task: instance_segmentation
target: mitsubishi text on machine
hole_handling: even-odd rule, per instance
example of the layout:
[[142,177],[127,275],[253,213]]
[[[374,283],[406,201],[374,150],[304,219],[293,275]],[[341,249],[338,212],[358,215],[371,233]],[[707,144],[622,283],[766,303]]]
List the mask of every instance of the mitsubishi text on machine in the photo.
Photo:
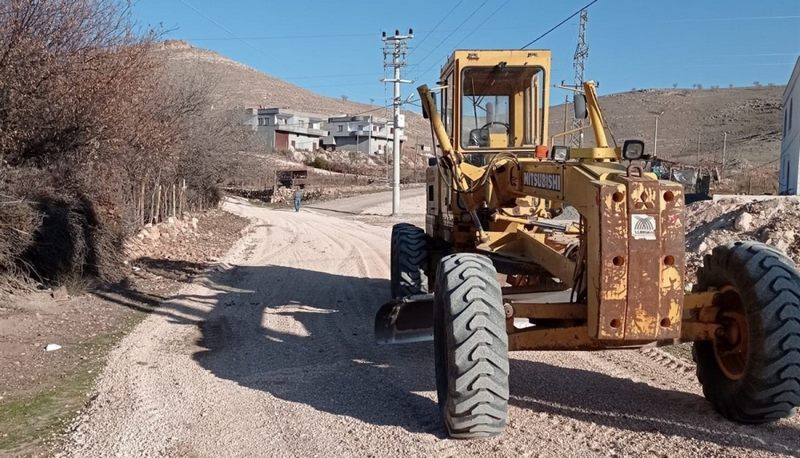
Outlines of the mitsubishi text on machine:
[[533,172],[526,172],[523,177],[523,181],[525,186],[533,187],[553,191],[561,191],[561,175],[557,174]]

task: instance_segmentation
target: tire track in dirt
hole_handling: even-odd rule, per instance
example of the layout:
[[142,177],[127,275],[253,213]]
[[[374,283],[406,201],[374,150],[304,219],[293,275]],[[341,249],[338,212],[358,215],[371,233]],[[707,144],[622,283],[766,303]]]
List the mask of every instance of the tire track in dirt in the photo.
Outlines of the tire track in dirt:
[[797,417],[764,427],[736,425],[719,418],[703,399],[689,363],[673,359],[659,350],[587,353],[553,352],[512,353],[510,422],[503,436],[483,441],[467,442],[444,439],[434,395],[433,351],[429,344],[386,347],[373,345],[373,314],[388,296],[388,228],[314,212],[286,212],[228,203],[230,210],[254,219],[254,229],[222,260],[226,268],[213,271],[166,302],[115,349],[96,389],[96,399],[75,426],[64,456],[86,457],[123,456],[526,456],[758,456],[793,455],[800,446],[800,422]]

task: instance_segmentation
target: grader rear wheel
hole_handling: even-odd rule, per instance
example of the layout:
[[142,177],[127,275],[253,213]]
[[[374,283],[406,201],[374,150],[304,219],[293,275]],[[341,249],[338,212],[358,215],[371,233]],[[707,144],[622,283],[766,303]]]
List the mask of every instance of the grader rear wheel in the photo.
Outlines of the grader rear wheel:
[[697,367],[697,375],[706,397],[720,414],[731,420],[746,423],[763,423],[787,417],[800,405],[800,275],[791,261],[780,252],[764,244],[740,242],[715,248],[711,255],[706,256],[703,268],[698,273],[698,290],[705,291],[713,288],[720,291],[716,305],[719,309],[717,319],[720,329],[714,340],[695,342],[693,352]]
[[425,270],[427,266],[427,236],[422,229],[408,223],[401,223],[393,226],[391,239],[390,264],[391,275],[390,286],[392,298],[428,293],[428,280]]
[[444,257],[438,267],[434,300],[434,337],[438,402],[443,421],[450,436],[455,438],[470,439],[494,436],[502,432],[506,423],[509,392],[508,383],[508,344],[501,290],[496,278],[496,269],[487,257],[475,254],[460,253]]

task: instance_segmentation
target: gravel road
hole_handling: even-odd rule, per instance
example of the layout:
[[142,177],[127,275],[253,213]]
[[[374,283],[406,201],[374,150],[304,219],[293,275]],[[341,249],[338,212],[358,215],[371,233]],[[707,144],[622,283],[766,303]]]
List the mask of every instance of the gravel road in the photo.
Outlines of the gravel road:
[[[76,423],[68,439],[64,456],[86,457],[359,456],[751,456],[800,455],[800,416],[759,428],[734,424],[721,419],[702,398],[690,364],[657,350],[594,353],[514,352],[511,367],[510,423],[504,435],[486,441],[445,440],[435,404],[433,356],[431,344],[385,347],[373,345],[373,314],[388,297],[389,226],[365,223],[357,214],[384,212],[387,206],[372,195],[332,212],[306,208],[299,213],[253,207],[237,200],[225,204],[230,211],[253,219],[252,229],[225,258],[221,266],[168,300],[114,350],[89,408]],[[407,209],[421,209],[422,194],[414,191],[404,202]],[[407,216],[418,223],[422,215],[416,212]]]

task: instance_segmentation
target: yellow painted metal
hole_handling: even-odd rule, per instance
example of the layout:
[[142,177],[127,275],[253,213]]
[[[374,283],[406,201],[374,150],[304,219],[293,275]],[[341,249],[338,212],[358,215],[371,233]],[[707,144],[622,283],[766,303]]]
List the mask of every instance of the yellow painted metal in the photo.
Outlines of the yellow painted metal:
[[[485,252],[545,270],[569,287],[581,288],[581,302],[562,309],[552,304],[512,304],[516,313],[542,319],[565,319],[586,320],[586,326],[518,331],[510,328],[510,349],[584,349],[615,348],[688,338],[707,338],[714,326],[692,314],[693,306],[705,300],[697,295],[683,295],[683,197],[680,186],[659,181],[655,175],[630,169],[620,163],[620,149],[608,146],[594,82],[587,82],[584,86],[591,125],[597,141],[596,147],[572,149],[565,163],[534,157],[534,147],[547,140],[548,97],[550,58],[548,51],[465,51],[456,51],[443,71],[441,81],[447,81],[447,98],[454,111],[446,128],[426,86],[418,88],[436,137],[443,150],[440,165],[454,177],[455,190],[450,189],[451,183],[435,188],[438,196],[446,192],[450,199],[440,199],[431,211],[443,210],[441,218],[448,218],[445,238],[456,250]],[[541,67],[531,84],[509,94],[510,135],[489,130],[489,148],[463,148],[461,118],[462,72],[469,67],[491,67],[500,65]],[[567,231],[556,231],[530,223],[538,217],[547,218],[550,211],[568,206],[576,208],[582,220]],[[656,240],[634,238],[635,216],[654,218]],[[465,162],[464,154],[486,153],[488,165],[479,167]],[[429,234],[438,236],[434,217]],[[568,251],[569,244],[580,245],[580,251]],[[533,101],[530,113],[525,110],[525,102]],[[488,227],[480,228],[478,213]],[[428,176],[440,181],[439,172]],[[705,315],[710,308],[699,307]],[[689,323],[682,333],[682,323]]]
[[505,148],[509,146],[509,138],[507,133],[503,132],[490,132],[489,137],[489,148],[495,148],[499,149],[501,148]]
[[616,160],[620,153],[620,148],[598,147],[592,148],[570,148],[569,153],[569,159],[601,159]]
[[538,234],[522,230],[517,231],[522,248],[529,259],[533,260],[553,275],[570,287],[574,284],[575,266],[575,262],[563,256],[563,255],[544,243],[544,234]]
[[534,136],[539,141],[527,145],[523,144],[525,119],[523,105],[525,92],[523,87],[512,96],[510,102],[510,113],[514,118],[512,124],[512,145],[501,148],[494,147],[477,149],[469,148],[461,144],[461,125],[462,101],[460,96],[453,97],[453,131],[452,143],[457,151],[462,154],[475,154],[490,153],[502,150],[530,151],[531,147],[544,143],[547,138],[549,115],[549,78],[551,67],[551,52],[547,50],[455,50],[443,69],[441,81],[452,81],[452,85],[449,89],[459,95],[463,70],[470,67],[492,67],[496,66],[538,68],[541,76],[532,82],[537,91],[536,97],[530,97],[537,103],[535,116],[531,116],[529,120],[537,120],[533,126]]
[[508,343],[510,351],[542,350],[580,350],[589,348],[596,349],[601,346],[597,341],[589,336],[585,326],[577,326],[573,327],[536,329],[538,328],[529,328],[525,330],[516,330],[508,335]]
[[511,301],[510,304],[513,310],[513,316],[517,318],[544,319],[556,319],[585,320],[587,316],[587,310],[585,304],[571,303],[534,303]]
[[718,291],[707,291],[703,292],[689,293],[684,295],[684,315],[688,317],[693,316],[700,312],[701,310],[710,308],[714,306],[714,302],[719,293]]
[[584,91],[587,101],[587,105],[588,111],[595,137],[597,147],[602,148],[607,148],[608,144],[605,133],[604,126],[605,125],[596,95],[595,83],[592,81],[588,81],[584,83]]
[[714,304],[721,291],[706,291],[706,292],[690,293],[685,295],[684,299],[681,329],[681,341],[688,342],[714,339],[720,326],[716,321],[720,309]]
[[417,88],[420,96],[421,102],[425,111],[429,115],[430,122],[437,140],[442,151],[442,156],[449,159],[452,155],[452,160],[456,163],[460,163],[462,159],[457,150],[455,151],[448,135],[429,89],[426,84]]

